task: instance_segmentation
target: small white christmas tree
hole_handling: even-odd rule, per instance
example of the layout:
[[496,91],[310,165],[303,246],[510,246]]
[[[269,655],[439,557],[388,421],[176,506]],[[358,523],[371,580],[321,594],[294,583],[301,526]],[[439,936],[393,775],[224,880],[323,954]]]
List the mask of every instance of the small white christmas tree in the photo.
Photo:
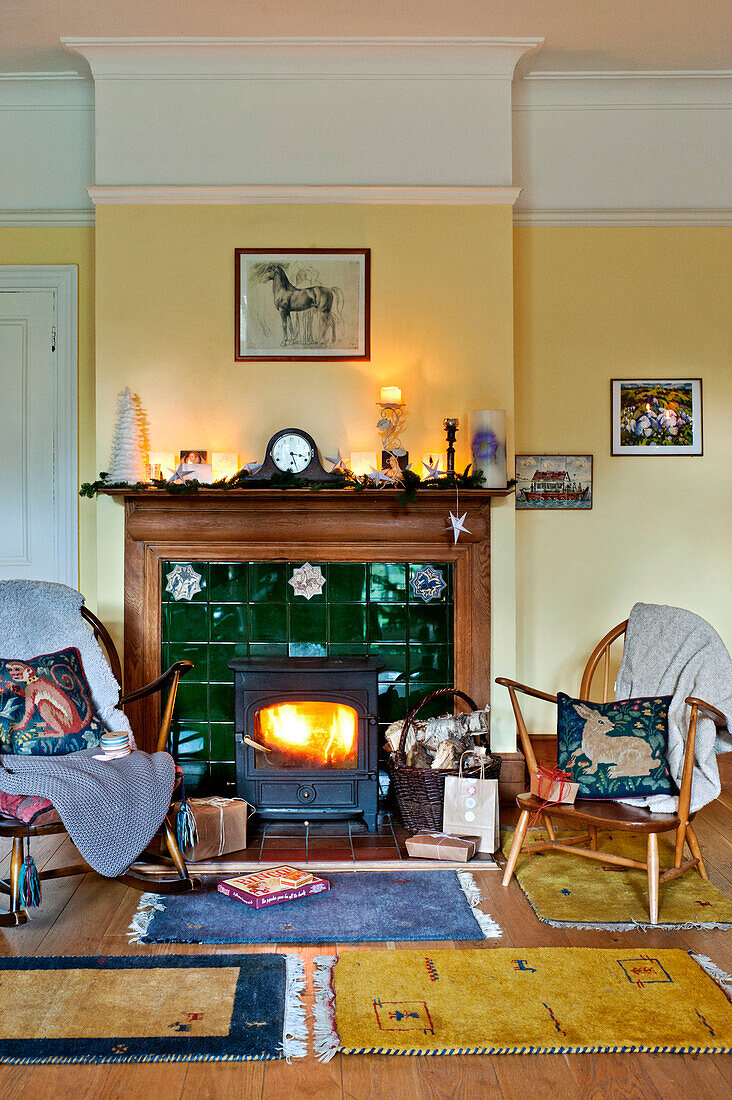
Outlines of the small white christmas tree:
[[146,477],[144,431],[144,416],[139,399],[128,387],[118,394],[115,426],[113,435],[111,455],[106,478],[111,483],[121,482],[132,484],[144,481]]

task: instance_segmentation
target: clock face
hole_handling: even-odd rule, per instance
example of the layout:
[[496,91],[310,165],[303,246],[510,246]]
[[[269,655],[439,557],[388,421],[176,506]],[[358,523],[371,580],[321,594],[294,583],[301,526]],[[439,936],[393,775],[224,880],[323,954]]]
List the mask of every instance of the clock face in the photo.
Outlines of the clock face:
[[308,440],[301,435],[294,433],[288,433],[278,437],[274,443],[270,452],[272,460],[277,469],[282,472],[290,472],[296,474],[303,472],[310,464],[314,456],[314,451]]

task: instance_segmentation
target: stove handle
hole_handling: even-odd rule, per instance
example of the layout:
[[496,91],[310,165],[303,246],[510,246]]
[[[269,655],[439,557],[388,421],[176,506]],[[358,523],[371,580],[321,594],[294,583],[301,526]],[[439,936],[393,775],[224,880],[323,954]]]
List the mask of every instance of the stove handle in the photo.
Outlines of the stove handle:
[[262,745],[256,742],[247,736],[243,734],[241,738],[242,743],[246,744],[258,751],[269,753],[273,750],[268,747]]

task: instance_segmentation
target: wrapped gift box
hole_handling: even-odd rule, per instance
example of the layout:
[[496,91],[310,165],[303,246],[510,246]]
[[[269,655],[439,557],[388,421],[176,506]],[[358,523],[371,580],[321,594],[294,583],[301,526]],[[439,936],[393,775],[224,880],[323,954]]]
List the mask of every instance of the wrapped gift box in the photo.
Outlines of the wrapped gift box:
[[188,803],[194,815],[199,838],[193,846],[183,849],[183,856],[187,861],[194,862],[215,858],[227,853],[243,850],[247,843],[247,818],[249,810],[248,804],[242,799],[213,796],[208,798],[189,798]]
[[420,833],[406,840],[406,847],[410,856],[433,859],[466,862],[474,856],[477,850],[480,838],[459,836],[441,833]]
[[568,773],[558,771],[558,769],[550,770],[539,765],[536,773],[531,776],[531,793],[544,801],[551,803],[574,803],[578,792],[578,784],[572,781]]

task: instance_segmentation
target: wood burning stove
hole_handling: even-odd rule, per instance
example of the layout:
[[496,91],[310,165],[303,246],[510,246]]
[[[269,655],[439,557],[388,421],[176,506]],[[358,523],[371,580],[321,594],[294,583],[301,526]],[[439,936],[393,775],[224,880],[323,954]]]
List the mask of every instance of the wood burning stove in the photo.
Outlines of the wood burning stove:
[[253,806],[263,818],[312,821],[363,816],[369,831],[376,828],[378,785],[378,674],[385,662],[377,658],[260,658],[237,658],[228,663],[234,673],[237,794]]

